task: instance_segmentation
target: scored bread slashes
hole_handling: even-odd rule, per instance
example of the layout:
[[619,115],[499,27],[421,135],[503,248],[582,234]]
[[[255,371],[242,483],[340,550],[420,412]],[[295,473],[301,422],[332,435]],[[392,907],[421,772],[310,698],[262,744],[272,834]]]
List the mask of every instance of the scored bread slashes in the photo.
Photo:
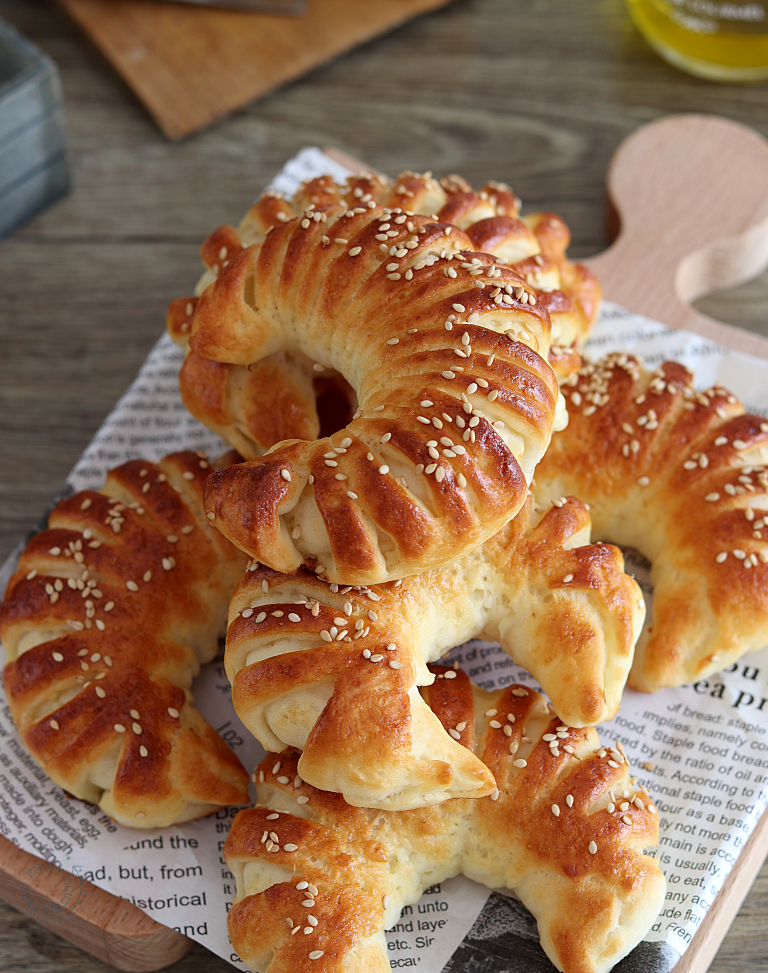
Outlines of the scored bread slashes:
[[203,485],[212,465],[195,451],[172,454],[157,464],[137,459],[111,470],[101,491],[82,491],[58,503],[49,516],[49,527],[35,536],[23,552],[0,609],[0,636],[8,658],[3,677],[12,717],[29,751],[56,783],[78,798],[95,803],[121,824],[142,828],[159,827],[205,815],[223,805],[248,802],[247,776],[236,756],[194,707],[190,686],[202,663],[216,656],[219,637],[224,634],[228,599],[245,565],[241,554],[207,523],[202,506]]
[[636,356],[615,353],[585,366],[563,385],[571,418],[567,429],[557,434],[536,473],[536,498],[543,503],[563,493],[576,495],[590,505],[595,537],[635,548],[651,561],[651,581],[654,587],[652,615],[639,639],[629,684],[646,692],[693,682],[727,667],[747,651],[763,648],[768,639],[768,422],[761,416],[746,413],[738,399],[719,384],[702,392],[695,390],[692,373],[681,364],[667,361],[651,373]]
[[303,751],[299,764],[302,777],[321,789],[341,792],[350,804],[391,809],[412,808],[456,797],[480,797],[495,786],[486,767],[442,728],[417,691],[433,679],[425,664],[441,657],[453,646],[477,635],[498,640],[514,660],[529,670],[548,694],[558,715],[573,726],[595,723],[612,717],[617,710],[644,617],[644,605],[639,586],[624,572],[621,552],[614,546],[589,544],[590,514],[578,500],[560,500],[547,511],[534,510],[530,500],[519,516],[485,544],[447,567],[379,586],[355,587],[325,583],[307,570],[285,576],[253,563],[232,597],[225,661],[236,713],[248,728],[269,751],[291,746]]
[[[571,233],[562,219],[549,211],[520,216],[520,199],[506,186],[494,181],[475,193],[466,181],[455,175],[437,181],[430,175],[405,172],[394,181],[372,174],[352,176],[344,183],[323,175],[306,182],[290,197],[268,190],[250,209],[237,229],[226,225],[216,230],[204,241],[201,254],[206,270],[195,291],[199,295],[247,248],[261,243],[275,226],[323,206],[340,205],[352,210],[374,201],[380,206],[404,209],[383,232],[392,236],[395,227],[409,224],[405,211],[455,225],[468,234],[473,250],[491,254],[518,273],[549,313],[552,324],[550,363],[560,377],[578,365],[571,348],[586,336],[596,317],[600,299],[599,283],[589,269],[566,258]],[[189,341],[199,297],[193,296],[172,301],[168,314],[168,333],[187,354],[180,375],[180,389],[185,405],[204,425],[220,434],[247,459],[260,455],[283,439],[318,439],[321,426],[317,398],[325,382],[355,408],[355,393],[336,371],[319,364],[294,347],[246,366],[214,361],[190,349]],[[396,274],[399,246],[387,242],[390,271]],[[504,303],[506,290],[494,287],[494,301]]]
[[[342,583],[379,583],[446,563],[476,546],[506,523],[521,508],[534,470],[560,417],[557,380],[545,359],[549,350],[550,316],[515,272],[496,265],[493,257],[477,254],[479,275],[473,275],[469,237],[455,227],[417,216],[397,230],[398,243],[415,244],[405,260],[415,268],[413,278],[388,273],[377,237],[391,215],[386,209],[317,210],[326,220],[294,220],[278,225],[261,244],[244,250],[203,294],[194,316],[190,346],[205,357],[245,365],[293,348],[341,373],[356,391],[359,407],[351,422],[329,439],[280,443],[269,454],[215,473],[206,486],[206,509],[221,531],[244,551],[276,570],[291,572],[305,562],[326,579]],[[512,289],[511,303],[496,304],[489,294],[494,284]],[[349,242],[324,244],[325,231]],[[428,261],[431,250],[447,257]],[[456,277],[442,273],[448,263]]]
[[434,666],[436,682],[422,692],[437,718],[486,763],[498,783],[490,797],[409,811],[383,812],[350,807],[340,795],[316,790],[300,777],[295,750],[268,755],[256,774],[260,804],[236,816],[223,854],[237,881],[237,897],[227,919],[233,946],[252,970],[288,973],[390,973],[384,929],[397,921],[403,906],[416,901],[427,887],[461,873],[492,888],[513,890],[537,920],[542,946],[556,967],[566,973],[606,973],[641,940],[662,906],[667,883],[656,861],[642,853],[658,841],[658,815],[646,791],[635,786],[622,750],[601,748],[595,729],[575,729],[560,722],[539,693],[518,685],[490,694],[471,684],[465,673]]

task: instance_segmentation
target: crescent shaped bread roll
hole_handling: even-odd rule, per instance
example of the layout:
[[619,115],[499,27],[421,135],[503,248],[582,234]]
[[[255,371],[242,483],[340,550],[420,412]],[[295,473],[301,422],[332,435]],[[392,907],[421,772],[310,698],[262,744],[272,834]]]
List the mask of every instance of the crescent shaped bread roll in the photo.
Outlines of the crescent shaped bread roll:
[[490,537],[521,508],[534,470],[560,417],[557,381],[545,359],[549,346],[549,316],[515,273],[497,266],[492,257],[467,252],[468,238],[457,228],[418,217],[395,232],[404,255],[395,273],[380,248],[392,215],[386,210],[315,211],[319,219],[292,220],[275,228],[262,243],[245,250],[204,293],[196,310],[190,347],[211,359],[247,364],[292,347],[343,374],[358,394],[359,408],[351,423],[330,439],[280,444],[266,456],[214,473],[206,487],[206,511],[217,527],[241,549],[278,571],[292,572],[305,562],[333,582],[374,584],[444,564]]
[[294,750],[268,756],[258,771],[260,804],[237,815],[224,847],[224,857],[237,882],[237,896],[227,918],[231,941],[242,960],[257,973],[388,973],[390,967],[384,929],[397,923],[403,906],[416,902],[426,888],[461,873],[491,888],[512,890],[536,918],[543,948],[557,969],[569,973],[606,973],[644,937],[663,904],[667,884],[657,862],[642,851],[658,842],[658,814],[646,791],[635,786],[621,751],[601,749],[595,729],[575,729],[561,724],[538,693],[519,685],[491,694],[471,685],[465,673],[436,668],[437,681],[423,693],[445,729],[457,729],[462,745],[484,760],[499,785],[489,797],[472,801],[450,801],[431,808],[393,813],[350,807],[340,795],[316,790],[301,778]]
[[[450,176],[438,182],[429,175],[405,173],[393,182],[377,176],[357,176],[340,185],[327,175],[305,183],[291,199],[267,190],[250,210],[237,229],[223,225],[205,240],[201,253],[207,269],[196,290],[199,295],[247,247],[259,244],[276,225],[301,215],[307,207],[343,205],[350,209],[375,199],[378,205],[404,209],[395,219],[407,224],[407,211],[451,223],[466,231],[473,249],[496,255],[520,274],[549,313],[552,324],[551,364],[560,378],[578,366],[579,358],[572,348],[588,334],[597,315],[601,291],[594,275],[585,266],[570,262],[565,255],[571,238],[567,225],[553,213],[537,213],[520,218],[520,202],[506,185],[492,182],[476,193],[460,176]],[[318,365],[298,351],[282,352],[247,367],[209,360],[188,347],[198,296],[174,300],[168,311],[168,331],[187,355],[180,376],[180,390],[186,406],[194,416],[232,444],[247,460],[261,454],[284,439],[317,439],[321,425],[316,406],[318,376],[337,384],[350,403],[355,395],[338,373]]]
[[623,571],[623,557],[616,547],[589,544],[589,515],[581,502],[568,499],[542,515],[528,507],[500,533],[447,569],[425,572],[403,581],[367,588],[331,586],[305,571],[286,577],[254,564],[232,597],[225,661],[237,715],[267,750],[279,751],[288,745],[304,751],[299,764],[302,777],[323,790],[340,791],[351,805],[393,809],[410,808],[451,798],[487,795],[494,785],[485,768],[449,734],[443,732],[416,690],[433,680],[425,664],[443,656],[451,647],[478,635],[498,640],[515,661],[530,671],[551,698],[558,715],[574,726],[608,719],[616,713],[645,611],[639,587]]
[[665,362],[654,372],[644,369],[639,359],[621,353],[586,365],[564,389],[571,415],[568,430],[557,434],[536,476],[536,492],[540,502],[569,491],[589,503],[596,537],[636,548],[651,562],[651,581],[654,587],[652,617],[639,639],[629,683],[645,692],[694,682],[728,666],[746,652],[762,648],[768,640],[768,423],[761,416],[746,414],[738,399],[719,385],[699,393],[694,387],[692,373],[676,362]]
[[167,457],[158,464],[135,460],[111,470],[101,491],[82,491],[62,501],[50,512],[48,529],[36,534],[23,552],[0,609],[0,634],[7,658],[3,678],[13,719],[30,753],[56,783],[80,799],[96,803],[115,820],[132,827],[159,827],[205,815],[223,805],[248,802],[248,777],[233,752],[195,709],[189,688],[202,663],[212,660],[225,627],[228,598],[245,565],[240,553],[209,525],[202,510],[202,489],[211,464],[200,454],[184,451]]

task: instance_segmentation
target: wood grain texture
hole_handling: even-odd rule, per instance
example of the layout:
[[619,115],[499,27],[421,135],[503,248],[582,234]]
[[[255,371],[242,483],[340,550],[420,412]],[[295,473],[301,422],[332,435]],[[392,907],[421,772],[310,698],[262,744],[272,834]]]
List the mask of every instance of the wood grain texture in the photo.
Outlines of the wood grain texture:
[[[768,83],[740,86],[711,84],[680,74],[654,56],[632,29],[621,0],[515,0],[460,0],[359,48],[253,104],[216,127],[181,143],[167,142],[125,84],[60,10],[39,0],[0,0],[0,13],[52,56],[61,68],[69,124],[74,190],[65,200],[0,244],[0,557],[5,557],[39,516],[161,332],[167,302],[189,290],[199,274],[198,246],[213,226],[238,220],[251,200],[288,157],[306,144],[334,144],[392,175],[405,168],[460,172],[477,185],[492,177],[510,182],[523,199],[525,211],[546,207],[561,213],[574,231],[573,254],[584,257],[605,249],[605,176],[611,157],[623,138],[642,124],[672,112],[710,112],[742,121],[768,137]],[[110,968],[33,922],[28,916],[0,903],[1,968],[14,973],[106,973]],[[763,868],[710,968],[710,973],[768,973],[768,867]],[[755,281],[695,302],[698,311],[768,335],[768,274]],[[170,968],[174,973],[223,973],[232,967],[196,945]]]
[[0,839],[0,895],[2,899],[42,925],[111,966],[136,973],[155,970],[173,963],[186,954],[192,944],[186,937],[155,922],[137,907],[47,863],[15,846],[5,839]]
[[189,135],[261,95],[414,16],[442,5],[449,0],[378,0],[374,3],[361,3],[357,0],[309,0],[305,15],[299,18],[156,2],[152,0],[59,0],[137,93],[168,137],[176,139]]
[[[617,238],[607,250],[589,261],[608,299],[672,326],[692,330],[717,341],[730,344],[734,336],[719,322],[691,308],[690,302],[705,294],[743,284],[760,274],[768,263],[768,142],[752,129],[713,115],[684,114],[670,116],[643,127],[623,142],[611,163],[607,184],[609,200],[619,226]],[[768,339],[754,334],[738,338],[740,349],[768,358]]]

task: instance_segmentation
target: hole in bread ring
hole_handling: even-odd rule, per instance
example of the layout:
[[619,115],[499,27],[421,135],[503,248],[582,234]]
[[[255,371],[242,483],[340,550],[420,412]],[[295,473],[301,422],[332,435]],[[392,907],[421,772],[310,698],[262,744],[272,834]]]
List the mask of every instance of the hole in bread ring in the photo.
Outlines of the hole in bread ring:
[[636,549],[651,562],[652,610],[637,647],[629,685],[647,691],[695,682],[734,663],[744,652],[761,648],[768,642],[768,425],[763,417],[747,414],[739,401],[721,386],[697,392],[690,372],[678,362],[665,362],[654,372],[646,371],[637,357],[616,353],[586,365],[564,388],[570,414],[569,428],[553,437],[551,447],[536,474],[536,498],[541,503],[572,493],[589,504],[596,538]]
[[[558,392],[555,376],[545,360],[549,348],[550,318],[517,273],[497,266],[493,256],[469,251],[469,239],[458,228],[413,215],[411,226],[381,233],[386,210],[323,210],[324,221],[288,221],[234,259],[202,296],[195,312],[190,348],[206,358],[246,366],[293,348],[342,375],[356,391],[360,407],[351,423],[328,440],[280,443],[265,456],[218,473],[207,483],[206,508],[220,530],[249,554],[277,570],[289,572],[306,562],[331,581],[371,584],[441,564],[485,539],[516,513],[557,418]],[[415,242],[399,266],[414,270],[411,280],[386,268],[392,265],[378,238],[394,243]],[[243,299],[245,281],[253,279],[257,292],[250,304]],[[347,242],[324,246],[329,234]],[[421,491],[414,488],[413,477],[422,477]]]
[[[436,180],[430,174],[406,173],[392,182],[380,175],[357,175],[340,184],[328,175],[307,181],[290,200],[269,189],[250,210],[238,229],[220,227],[203,243],[202,258],[208,269],[197,287],[198,295],[247,247],[262,241],[273,228],[298,215],[322,222],[324,214],[317,208],[343,204],[353,209],[377,204],[393,208],[380,227],[386,236],[400,228],[416,230],[412,214],[432,215],[441,223],[452,223],[467,232],[474,250],[495,254],[499,263],[511,263],[551,315],[553,342],[549,361],[560,380],[578,368],[579,357],[573,346],[585,336],[596,317],[601,288],[588,268],[568,261],[565,253],[571,236],[565,223],[552,213],[535,213],[519,218],[520,202],[509,187],[493,181],[475,193],[464,179],[455,175]],[[261,454],[283,439],[313,439],[330,434],[346,425],[332,408],[330,417],[322,411],[331,398],[316,387],[314,400],[309,386],[315,372],[324,367],[293,349],[294,364],[286,364],[282,353],[260,360],[257,372],[249,366],[220,363],[206,374],[199,364],[185,364],[179,379],[182,397],[191,414],[235,446],[246,460]],[[198,297],[175,300],[169,309],[168,328],[171,337],[189,354],[189,338]],[[339,379],[345,399],[356,409],[353,390],[340,377],[325,370],[319,374]],[[380,240],[395,273],[399,268],[398,247]],[[256,305],[253,277],[245,281],[243,296],[246,304]],[[329,246],[349,241],[325,234]],[[469,275],[480,276],[482,268],[474,267]],[[406,241],[404,252],[414,243]]]

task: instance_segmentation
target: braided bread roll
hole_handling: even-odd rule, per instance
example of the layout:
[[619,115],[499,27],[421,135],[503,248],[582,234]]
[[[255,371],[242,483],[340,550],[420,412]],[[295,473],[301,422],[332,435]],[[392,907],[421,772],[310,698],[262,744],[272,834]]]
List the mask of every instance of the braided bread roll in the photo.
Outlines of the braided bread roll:
[[[466,231],[473,249],[496,255],[521,275],[550,315],[553,330],[550,362],[560,378],[578,366],[579,359],[571,347],[585,337],[597,315],[601,291],[594,275],[585,266],[571,263],[565,255],[571,238],[567,225],[553,213],[536,213],[520,219],[519,200],[506,185],[491,182],[477,193],[459,176],[450,176],[438,182],[429,175],[403,174],[393,183],[379,176],[357,176],[340,185],[327,175],[305,183],[291,200],[268,190],[248,212],[238,228],[220,227],[206,239],[201,251],[206,270],[196,290],[200,294],[246,248],[260,243],[275,226],[319,206],[357,207],[374,200],[381,206],[434,217],[441,222],[453,223]],[[188,348],[197,297],[174,300],[168,312],[168,331],[187,356],[180,375],[180,390],[186,406],[195,417],[226,439],[247,459],[260,455],[282,439],[315,439],[347,424],[348,419],[322,433],[318,381],[332,382],[354,412],[354,392],[338,373],[317,364],[294,348],[246,366],[213,361]]]
[[691,373],[679,363],[665,361],[655,373],[645,370],[637,358],[620,353],[585,365],[564,390],[569,401],[570,421],[567,431],[557,434],[536,476],[536,492],[541,501],[571,491],[589,503],[596,536],[635,548],[651,561],[651,580],[654,586],[653,614],[638,643],[629,683],[635,688],[650,692],[696,681],[728,666],[745,653],[768,644],[768,424],[761,416],[747,414],[736,398],[719,385],[700,393],[695,390]]
[[[416,216],[399,225],[390,211],[360,207],[354,210],[316,210],[316,218],[285,222],[231,263],[204,294],[195,313],[191,346],[206,357],[245,364],[294,346],[343,374],[357,391],[360,406],[353,421],[332,439],[283,443],[266,456],[213,474],[206,487],[206,509],[213,522],[240,548],[276,570],[292,572],[306,561],[331,581],[373,584],[444,564],[490,537],[522,507],[533,471],[559,418],[557,382],[544,357],[549,346],[549,316],[514,272],[496,266],[492,257],[468,252],[469,240],[461,230]],[[393,246],[399,263],[387,262]],[[428,445],[434,436],[443,449]]]
[[49,528],[36,535],[23,552],[0,609],[0,635],[8,661],[2,674],[13,719],[30,753],[56,783],[80,799],[96,803],[115,820],[132,827],[159,827],[201,816],[223,805],[248,802],[248,777],[234,754],[194,707],[189,688],[202,663],[212,660],[225,627],[228,598],[243,568],[242,556],[208,524],[202,509],[203,484],[211,466],[201,454],[186,452],[165,457],[158,465],[137,459],[111,470],[101,491],[82,491],[60,502],[49,515]]
[[229,934],[237,953],[256,973],[387,973],[390,969],[383,930],[397,922],[403,906],[416,901],[427,887],[461,873],[489,887],[512,890],[537,919],[542,946],[557,969],[569,973],[606,973],[643,938],[664,902],[666,883],[659,866],[642,851],[658,841],[658,817],[646,791],[636,789],[621,751],[601,749],[594,729],[575,729],[561,724],[538,693],[520,686],[489,694],[472,685],[464,672],[435,668],[437,682],[423,692],[436,717],[490,768],[499,786],[487,799],[448,802],[435,807],[394,813],[353,808],[341,796],[314,789],[300,777],[294,750],[268,756],[258,771],[260,804],[236,815],[223,854],[237,881],[237,897],[228,917]]
[[278,751],[289,745],[303,751],[300,766],[302,777],[321,789],[341,792],[351,805],[392,809],[411,808],[455,797],[483,796],[495,786],[485,767],[441,729],[416,690],[433,680],[425,665],[474,635],[498,640],[515,661],[535,675],[564,721],[577,726],[609,719],[616,713],[645,613],[640,589],[623,571],[623,557],[616,547],[589,544],[589,515],[581,502],[567,499],[542,516],[530,506],[485,545],[448,567],[372,588],[330,586],[305,570],[286,577],[254,563],[232,596],[225,662],[237,715],[267,750]]

